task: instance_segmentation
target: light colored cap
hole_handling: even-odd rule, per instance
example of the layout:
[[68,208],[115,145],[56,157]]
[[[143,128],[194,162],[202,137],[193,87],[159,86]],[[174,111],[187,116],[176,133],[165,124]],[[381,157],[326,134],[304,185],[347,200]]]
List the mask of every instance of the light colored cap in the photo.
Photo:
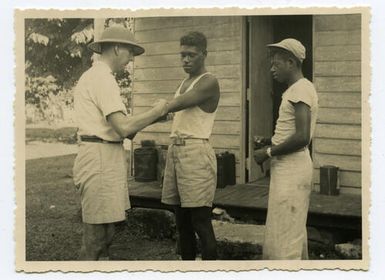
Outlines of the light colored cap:
[[299,41],[295,39],[291,38],[287,38],[278,43],[273,44],[269,44],[266,46],[271,47],[281,48],[286,50],[290,52],[302,62],[306,57],[306,50],[302,43]]
[[89,44],[88,47],[90,49],[94,52],[100,54],[101,52],[101,44],[109,42],[112,43],[120,43],[129,45],[133,50],[134,57],[141,54],[145,52],[144,48],[137,43],[135,41],[133,33],[129,29],[119,26],[113,26],[105,29],[102,33],[100,39]]

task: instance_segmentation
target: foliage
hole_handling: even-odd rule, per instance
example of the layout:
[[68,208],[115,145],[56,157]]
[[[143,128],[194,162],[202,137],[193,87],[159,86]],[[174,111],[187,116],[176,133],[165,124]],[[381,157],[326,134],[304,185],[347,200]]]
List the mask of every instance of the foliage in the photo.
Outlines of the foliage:
[[[36,18],[36,19],[25,19],[25,63],[26,81],[25,102],[34,110],[33,115],[39,115],[39,119],[48,120],[49,123],[58,118],[63,118],[63,108],[72,108],[73,98],[72,93],[72,89],[84,71],[85,71],[92,65],[93,53],[87,48],[87,44],[91,42],[94,38],[94,26],[93,19],[68,18],[62,19]],[[129,112],[131,105],[131,86],[130,67],[125,72],[115,76],[121,89],[121,97]],[[133,21],[131,18],[108,18],[104,20],[104,28],[114,25],[122,25],[131,30]]]
[[44,19],[39,18],[35,19],[25,19],[25,45],[26,75],[33,77],[42,77],[51,76],[55,77],[57,84],[67,89],[71,88],[79,78],[82,73],[91,66],[91,58],[92,52],[87,49],[87,45],[93,38],[93,19],[74,19],[70,18],[64,19]]

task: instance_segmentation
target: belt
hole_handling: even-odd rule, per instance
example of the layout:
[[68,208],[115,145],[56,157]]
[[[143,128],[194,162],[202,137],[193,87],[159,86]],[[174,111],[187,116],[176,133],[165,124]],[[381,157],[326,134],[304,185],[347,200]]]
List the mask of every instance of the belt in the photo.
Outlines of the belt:
[[180,146],[184,146],[189,143],[204,143],[208,142],[208,139],[202,138],[186,138],[172,137],[171,140],[173,145]]
[[79,137],[82,142],[93,142],[97,143],[114,144],[123,144],[123,141],[111,141],[105,140],[96,136],[85,136],[83,135]]

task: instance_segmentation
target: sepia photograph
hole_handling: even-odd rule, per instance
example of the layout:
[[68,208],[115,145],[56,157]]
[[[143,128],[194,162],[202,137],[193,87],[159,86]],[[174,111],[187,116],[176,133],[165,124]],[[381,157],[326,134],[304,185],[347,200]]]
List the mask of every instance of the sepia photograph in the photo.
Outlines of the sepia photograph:
[[236,10],[211,10],[207,9],[135,12],[127,10],[51,10],[18,10],[15,14],[16,45],[16,185],[18,206],[16,216],[16,269],[22,271],[101,271],[154,269],[162,271],[290,269],[368,269],[369,147],[370,142],[369,93],[369,9],[361,8],[329,9]]

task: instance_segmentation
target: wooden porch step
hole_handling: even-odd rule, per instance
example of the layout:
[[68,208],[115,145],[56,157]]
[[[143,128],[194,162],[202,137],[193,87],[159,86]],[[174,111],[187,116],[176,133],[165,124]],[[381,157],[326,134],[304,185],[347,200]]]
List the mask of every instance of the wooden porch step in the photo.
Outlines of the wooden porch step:
[[[341,194],[337,196],[328,196],[313,192],[311,196],[307,225],[312,226],[317,226],[346,229],[361,230],[361,196],[350,194]],[[268,187],[244,184],[238,184],[233,186],[228,186],[222,189],[217,189],[213,203],[215,207],[219,207],[225,209],[232,217],[244,220],[254,220],[258,223],[264,223],[266,218],[268,195]],[[131,204],[135,207],[144,207],[164,209],[170,209],[170,207],[161,203],[161,187],[159,182],[138,183],[131,179],[129,182],[129,189]]]

